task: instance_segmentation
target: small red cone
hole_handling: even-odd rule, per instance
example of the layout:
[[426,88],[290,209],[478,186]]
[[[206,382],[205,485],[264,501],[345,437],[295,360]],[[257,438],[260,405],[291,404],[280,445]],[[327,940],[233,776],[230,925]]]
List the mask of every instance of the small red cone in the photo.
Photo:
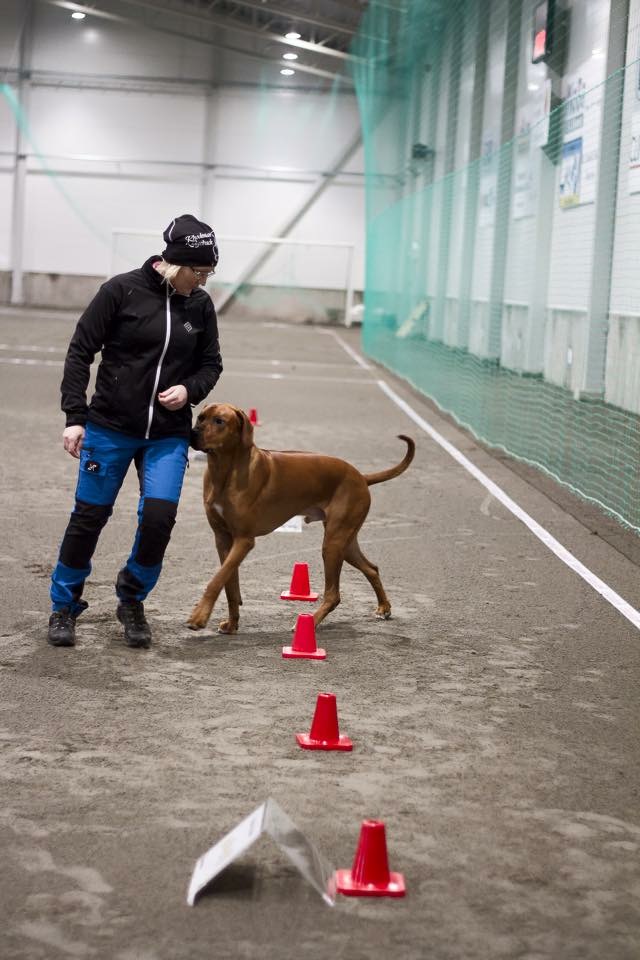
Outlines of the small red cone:
[[311,592],[310,587],[308,565],[305,563],[294,563],[291,580],[290,588],[281,594],[280,599],[287,600],[294,600],[315,602],[318,598],[318,594]]
[[336,870],[336,885],[338,892],[348,896],[403,897],[406,892],[405,882],[402,874],[389,871],[386,844],[385,826],[382,821],[366,820],[362,823],[358,846],[351,870]]
[[282,648],[282,658],[326,659],[326,650],[316,647],[315,626],[313,615],[309,614],[300,614],[296,622],[292,644]]
[[251,408],[248,415],[250,423],[255,426],[261,425],[258,416],[258,412],[256,408]]
[[338,722],[336,696],[331,693],[319,693],[317,699],[316,708],[309,734],[296,733],[296,740],[301,748],[313,750],[326,750],[351,751],[353,747],[352,742],[348,737],[340,735]]

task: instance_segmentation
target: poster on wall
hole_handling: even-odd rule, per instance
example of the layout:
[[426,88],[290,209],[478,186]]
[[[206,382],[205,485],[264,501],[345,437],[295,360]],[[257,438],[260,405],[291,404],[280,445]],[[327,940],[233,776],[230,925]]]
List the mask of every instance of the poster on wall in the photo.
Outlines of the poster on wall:
[[531,92],[526,103],[518,109],[516,123],[516,137],[514,145],[514,163],[512,217],[516,220],[535,215],[537,200],[537,165],[538,157],[537,150],[545,145],[548,141],[551,98],[551,80],[547,79],[533,90],[529,88]]
[[546,78],[540,85],[538,92],[530,99],[531,149],[543,147],[548,143],[552,92],[552,83],[550,78]]
[[559,185],[559,201],[561,208],[565,209],[594,202],[596,196],[602,113],[604,60],[593,56],[576,72],[566,77],[563,86],[563,94],[565,101],[563,121],[563,143]]
[[495,221],[495,213],[497,193],[498,169],[498,138],[494,131],[488,131],[483,135],[482,146],[479,191],[479,211],[478,222],[480,227],[492,226]]
[[535,206],[535,199],[533,193],[533,161],[531,145],[530,112],[529,104],[518,110],[514,148],[513,189],[512,216],[515,221],[533,215]]
[[628,190],[629,194],[640,192],[640,59],[635,71],[635,87],[630,124],[630,136],[628,162]]
[[631,133],[628,162],[628,193],[632,194],[640,192],[640,109],[635,109],[631,116]]
[[560,206],[564,208],[576,206],[585,201],[581,196],[581,180],[583,161],[583,142],[580,136],[563,144],[561,166],[559,191],[560,195]]

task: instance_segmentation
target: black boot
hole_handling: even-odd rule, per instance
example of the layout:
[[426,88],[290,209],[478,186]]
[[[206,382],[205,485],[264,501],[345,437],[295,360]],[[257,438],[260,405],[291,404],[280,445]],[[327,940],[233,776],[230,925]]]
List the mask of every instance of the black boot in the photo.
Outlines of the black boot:
[[128,602],[119,602],[117,609],[117,618],[123,624],[125,633],[125,640],[128,646],[148,648],[151,644],[152,636],[150,627],[144,615],[144,607],[142,601],[132,601]]
[[48,635],[48,641],[51,645],[65,647],[71,647],[75,645],[75,623],[76,619],[71,613],[68,606],[58,611],[54,611],[51,615],[49,620]]

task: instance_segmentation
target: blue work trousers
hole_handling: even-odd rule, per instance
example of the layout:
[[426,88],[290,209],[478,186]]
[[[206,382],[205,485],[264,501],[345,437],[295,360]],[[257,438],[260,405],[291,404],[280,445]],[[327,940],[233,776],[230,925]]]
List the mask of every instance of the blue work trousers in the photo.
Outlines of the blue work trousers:
[[117,576],[116,595],[123,601],[144,600],[159,579],[164,555],[175,521],[183,479],[188,460],[188,439],[179,437],[141,440],[88,422],[81,453],[75,503],[61,546],[58,561],[52,575],[50,594],[54,611],[68,608],[75,617],[88,605],[81,598],[85,582],[91,571],[91,560],[101,531],[111,514],[117,496],[131,463],[135,462],[140,484],[137,531],[129,558]]

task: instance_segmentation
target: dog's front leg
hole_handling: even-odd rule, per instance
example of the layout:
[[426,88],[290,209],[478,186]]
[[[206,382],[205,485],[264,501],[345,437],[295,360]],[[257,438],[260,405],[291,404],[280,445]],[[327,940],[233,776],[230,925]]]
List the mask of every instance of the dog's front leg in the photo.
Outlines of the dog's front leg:
[[234,539],[230,549],[222,565],[207,586],[201,599],[195,607],[187,623],[190,628],[195,630],[204,628],[209,620],[214,606],[221,591],[237,571],[240,565],[255,544],[255,538],[244,537]]
[[[238,632],[240,607],[242,603],[240,589],[238,568],[231,575],[225,587],[228,609],[228,618],[220,622],[218,626],[218,632],[225,634],[234,634]],[[233,539],[230,533],[216,528],[214,532],[217,549],[221,565],[225,562],[232,545]]]

